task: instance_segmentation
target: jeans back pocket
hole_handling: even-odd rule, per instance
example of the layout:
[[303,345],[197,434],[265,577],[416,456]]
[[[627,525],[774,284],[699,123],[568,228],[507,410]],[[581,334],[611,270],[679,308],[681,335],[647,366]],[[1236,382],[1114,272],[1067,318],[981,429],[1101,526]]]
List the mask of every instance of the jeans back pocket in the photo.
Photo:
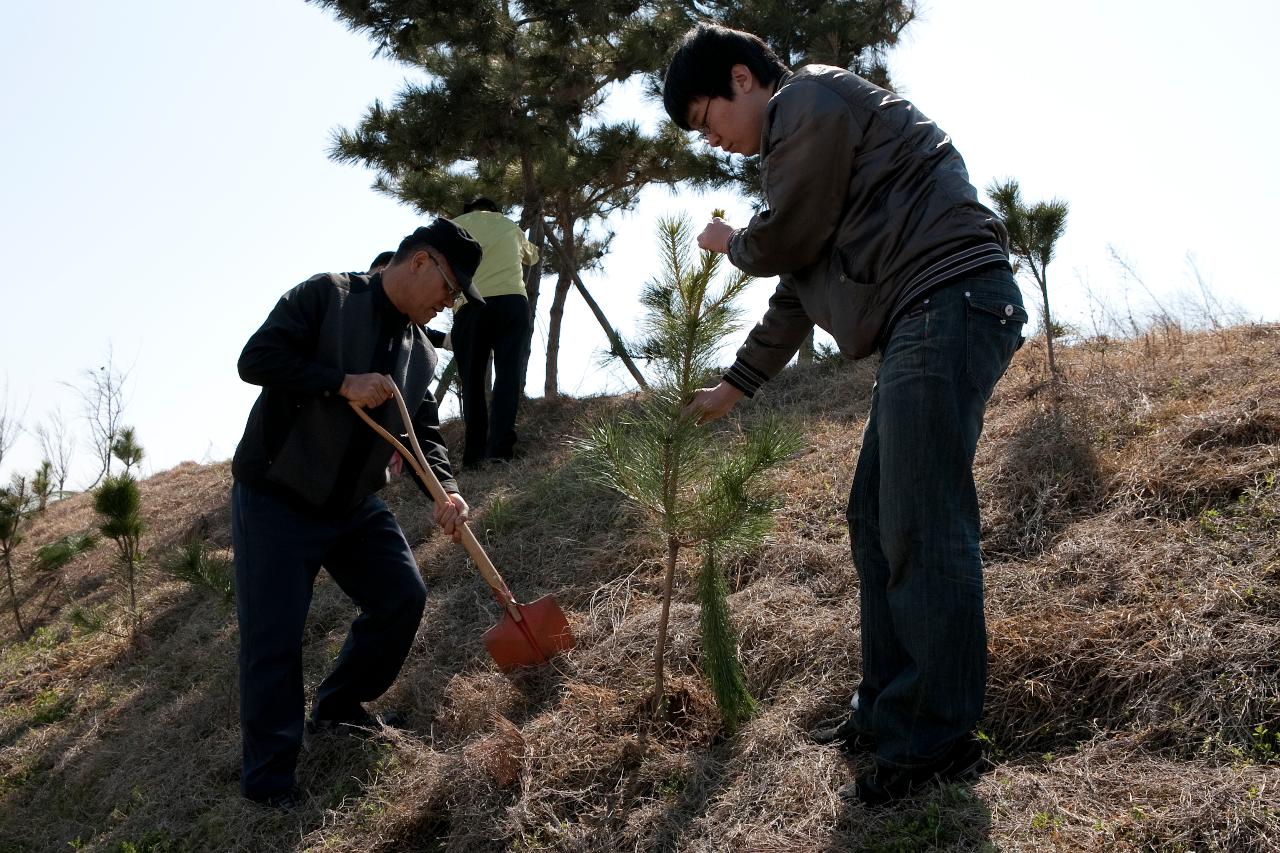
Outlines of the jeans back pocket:
[[967,368],[970,380],[985,399],[989,398],[996,383],[1008,367],[1013,355],[1022,343],[1022,331],[1029,318],[1019,299],[1004,293],[970,290],[965,293],[967,309],[966,348]]

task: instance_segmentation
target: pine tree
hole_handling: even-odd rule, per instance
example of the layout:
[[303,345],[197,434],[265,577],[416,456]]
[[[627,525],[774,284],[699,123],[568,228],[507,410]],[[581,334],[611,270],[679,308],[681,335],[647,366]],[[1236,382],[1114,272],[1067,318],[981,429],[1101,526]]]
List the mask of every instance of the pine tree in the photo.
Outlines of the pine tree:
[[769,420],[729,441],[723,430],[700,427],[684,414],[685,401],[714,373],[720,342],[736,328],[740,315],[735,303],[751,279],[735,270],[719,290],[711,290],[723,256],[710,252],[694,253],[692,227],[688,219],[663,220],[658,227],[665,268],[661,276],[647,283],[642,294],[644,335],[638,350],[657,377],[654,386],[631,413],[589,424],[579,449],[598,481],[624,495],[653,522],[666,547],[662,606],[655,656],[653,697],[660,708],[665,689],[664,660],[668,622],[676,569],[683,549],[692,549],[699,561],[696,590],[701,609],[702,669],[710,680],[725,727],[731,732],[751,716],[754,706],[737,653],[737,635],[730,619],[723,565],[727,558],[757,544],[769,527],[774,502],[760,490],[762,475],[797,448],[792,432]]
[[992,181],[985,190],[1009,231],[1010,247],[1019,267],[1025,263],[1041,292],[1043,321],[1051,377],[1056,381],[1059,377],[1054,350],[1054,327],[1050,312],[1047,278],[1047,267],[1052,260],[1057,242],[1065,231],[1069,206],[1065,200],[1057,199],[1029,204],[1022,201],[1018,180],[1010,178],[1003,181]]
[[121,427],[112,443],[111,449],[114,456],[125,465],[125,474],[129,473],[133,466],[140,464],[144,456],[144,450],[137,443],[134,427]]
[[[652,183],[673,184],[685,179],[706,187],[723,185],[730,179],[715,158],[689,149],[685,136],[672,124],[667,124],[654,137],[644,135],[635,123],[621,123],[593,129],[575,148],[570,157],[558,158],[552,168],[544,169],[541,176],[548,188],[548,238],[556,251],[548,252],[545,267],[558,275],[549,317],[544,395],[551,397],[558,395],[558,361],[559,335],[565,302],[575,280],[581,288],[581,272],[600,266],[611,245],[612,233],[606,226],[603,236],[593,236],[590,228],[606,222],[612,214],[632,208],[642,188]],[[615,332],[601,318],[614,357],[623,357]]]
[[[520,3],[480,0],[460,15],[458,5],[437,0],[381,0],[377,3],[342,0],[312,0],[376,42],[380,51],[427,72],[427,83],[408,83],[389,106],[376,101],[356,128],[337,133],[331,155],[339,161],[359,163],[377,171],[374,187],[425,212],[458,212],[467,198],[480,193],[520,208],[520,224],[545,257],[544,229],[555,229],[573,267],[582,260],[580,230],[634,203],[638,191],[649,182],[676,182],[715,168],[704,154],[689,149],[682,135],[670,127],[648,135],[634,121],[599,122],[598,111],[614,85],[661,68],[668,48],[688,24],[679,4],[630,0],[538,0]],[[531,314],[538,309],[541,261],[525,277]],[[561,311],[571,278],[561,274],[556,309]],[[563,274],[567,265],[559,258],[549,261]],[[553,360],[548,373],[555,378],[557,366]],[[525,341],[527,362],[532,339]]]
[[54,477],[51,462],[47,459],[42,461],[32,479],[32,491],[37,503],[37,512],[43,512],[54,489]]
[[[555,230],[567,257],[545,256],[525,277],[531,312],[536,314],[543,262],[558,274],[549,333],[546,393],[557,392],[559,318],[579,264],[595,262],[609,241],[585,236],[615,211],[629,208],[646,184],[688,181],[707,187],[737,181],[752,194],[759,193],[756,162],[732,162],[688,141],[671,124],[646,134],[632,121],[600,122],[599,109],[616,85],[642,76],[651,92],[657,89],[671,48],[692,23],[706,19],[756,32],[790,63],[825,62],[853,69],[879,83],[888,83],[883,54],[915,15],[915,4],[908,0],[730,4],[665,0],[478,0],[460,14],[456,4],[429,0],[311,0],[375,42],[378,51],[425,71],[428,82],[407,84],[390,106],[375,101],[357,127],[336,133],[332,156],[376,171],[375,188],[427,212],[458,212],[466,199],[480,193],[520,208],[520,223],[541,251],[545,229]],[[525,341],[527,366],[532,338]]]
[[12,554],[24,539],[21,527],[25,517],[28,500],[25,478],[15,477],[10,487],[0,488],[0,556],[4,563],[8,593],[13,614],[20,635],[25,636],[27,632],[21,613],[21,607],[17,596],[12,561]]
[[912,0],[865,0],[834,2],[827,0],[760,0],[746,4],[729,0],[700,0],[695,6],[703,18],[730,27],[750,32],[760,37],[791,67],[813,63],[831,65],[848,69],[878,85],[890,88],[886,59],[887,50],[896,45],[903,30],[916,18],[917,4]]
[[141,636],[141,616],[138,604],[138,591],[142,559],[141,542],[144,526],[141,516],[141,495],[136,481],[128,469],[143,457],[143,449],[138,445],[132,428],[125,428],[120,431],[120,439],[113,444],[113,452],[127,466],[123,473],[107,477],[93,492],[94,508],[100,517],[99,528],[103,535],[116,543],[123,590],[127,597],[126,606],[132,642],[139,643]]

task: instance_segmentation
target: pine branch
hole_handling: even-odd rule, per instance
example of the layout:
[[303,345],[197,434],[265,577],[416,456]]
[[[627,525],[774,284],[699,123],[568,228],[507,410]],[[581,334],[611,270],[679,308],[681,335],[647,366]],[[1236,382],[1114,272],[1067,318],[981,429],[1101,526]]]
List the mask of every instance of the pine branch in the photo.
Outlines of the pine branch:
[[728,594],[727,585],[719,565],[714,547],[704,547],[698,577],[698,598],[700,606],[700,629],[703,651],[699,664],[711,683],[723,724],[729,733],[734,732],[751,717],[756,708],[756,703],[747,686],[745,674],[738,656],[738,636],[732,622],[727,600]]

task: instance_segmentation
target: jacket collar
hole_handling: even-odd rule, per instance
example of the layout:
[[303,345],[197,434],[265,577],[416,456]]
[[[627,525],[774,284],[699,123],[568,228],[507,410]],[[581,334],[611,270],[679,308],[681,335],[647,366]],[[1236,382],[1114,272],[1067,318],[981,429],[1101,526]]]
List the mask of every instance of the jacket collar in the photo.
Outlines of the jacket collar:
[[369,277],[370,289],[374,305],[379,317],[385,321],[394,324],[393,328],[402,328],[410,323],[408,316],[399,311],[386,295],[382,281],[382,274],[378,272]]

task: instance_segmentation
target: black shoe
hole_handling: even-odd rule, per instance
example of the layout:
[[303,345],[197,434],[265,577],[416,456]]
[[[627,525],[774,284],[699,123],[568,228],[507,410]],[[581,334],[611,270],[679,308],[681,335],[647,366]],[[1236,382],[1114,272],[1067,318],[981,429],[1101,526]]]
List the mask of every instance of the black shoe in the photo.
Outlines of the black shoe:
[[910,796],[937,782],[961,782],[976,779],[985,768],[986,760],[978,743],[972,737],[966,736],[956,741],[940,759],[925,765],[909,768],[891,768],[877,767],[872,773],[858,778],[856,782],[840,789],[840,795],[847,799],[856,799],[866,807],[878,807]]
[[294,812],[301,808],[304,798],[300,789],[295,786],[285,791],[261,797],[246,795],[246,799],[259,805],[288,813]]
[[382,727],[404,729],[407,722],[403,714],[395,710],[387,710],[374,714],[363,711],[360,716],[339,720],[310,717],[306,722],[306,730],[308,734],[331,734],[340,736],[365,737],[376,735]]
[[846,718],[830,720],[821,723],[809,732],[812,741],[820,745],[836,745],[842,750],[851,755],[859,752],[874,751],[875,741],[871,735],[858,727],[851,712]]

